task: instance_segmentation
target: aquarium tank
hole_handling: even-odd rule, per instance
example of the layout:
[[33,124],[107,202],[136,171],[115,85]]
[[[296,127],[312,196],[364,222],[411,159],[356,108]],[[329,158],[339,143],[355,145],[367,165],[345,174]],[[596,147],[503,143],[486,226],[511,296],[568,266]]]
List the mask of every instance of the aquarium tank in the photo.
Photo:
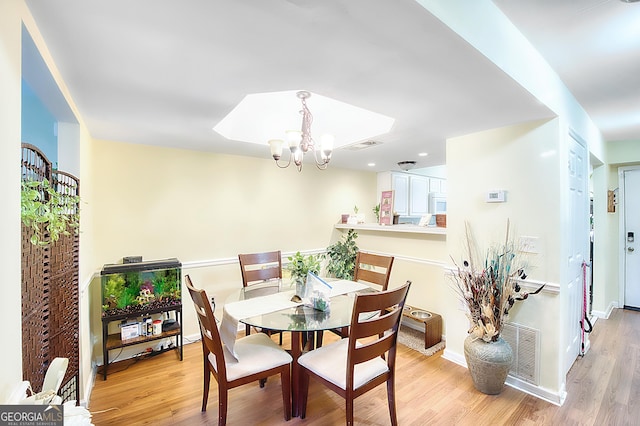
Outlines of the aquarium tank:
[[133,314],[151,309],[168,307],[177,305],[181,303],[181,264],[176,258],[151,261],[135,261],[130,263],[112,264],[104,265],[101,273],[102,317],[129,314]]

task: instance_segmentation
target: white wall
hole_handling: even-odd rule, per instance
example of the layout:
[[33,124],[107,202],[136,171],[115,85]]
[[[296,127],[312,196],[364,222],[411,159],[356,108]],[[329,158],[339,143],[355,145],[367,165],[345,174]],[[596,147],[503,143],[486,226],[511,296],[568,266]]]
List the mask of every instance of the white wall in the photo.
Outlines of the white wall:
[[618,175],[618,167],[640,165],[640,139],[631,141],[616,141],[608,142],[606,146],[606,164],[595,169],[593,174],[594,186],[594,252],[593,269],[594,277],[593,281],[594,287],[593,313],[597,316],[607,318],[612,308],[621,307],[620,293],[623,285],[620,273],[621,252],[620,233],[624,231],[620,230],[620,206],[616,206],[616,212],[608,212],[606,190],[614,190],[620,186]]
[[0,373],[0,403],[8,398],[12,389],[22,380],[22,350],[21,278],[20,191],[20,148],[21,120],[20,116],[21,94],[21,20],[25,7],[22,1],[0,2],[0,70],[0,92],[2,96],[0,107],[0,179],[3,183],[0,187],[0,193],[4,204],[0,211],[0,270],[2,270],[2,282],[0,286],[2,293],[3,305],[0,314],[3,326],[3,345],[7,348],[3,352]]

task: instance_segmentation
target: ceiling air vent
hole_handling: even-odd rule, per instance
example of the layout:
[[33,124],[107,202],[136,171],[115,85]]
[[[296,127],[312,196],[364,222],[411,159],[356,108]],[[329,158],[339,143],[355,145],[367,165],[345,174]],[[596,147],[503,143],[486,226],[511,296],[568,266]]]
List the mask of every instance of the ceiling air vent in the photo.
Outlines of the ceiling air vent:
[[369,140],[357,143],[345,147],[342,149],[356,151],[368,148],[374,146],[383,144],[381,142],[370,140]]

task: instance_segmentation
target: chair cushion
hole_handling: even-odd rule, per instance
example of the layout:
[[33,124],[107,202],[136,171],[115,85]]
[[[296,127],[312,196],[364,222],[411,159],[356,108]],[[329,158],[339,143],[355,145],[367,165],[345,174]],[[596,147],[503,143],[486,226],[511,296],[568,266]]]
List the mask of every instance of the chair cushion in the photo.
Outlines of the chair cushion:
[[[349,339],[342,339],[339,341],[309,352],[301,356],[298,360],[299,364],[343,389],[346,389],[346,376],[348,344]],[[373,359],[355,366],[354,371],[354,390],[365,384],[376,377],[389,371],[386,361],[379,357]]]
[[[234,360],[225,349],[225,361],[227,373],[227,379],[230,381],[256,373],[276,367],[292,363],[292,357],[281,347],[274,342],[266,335],[262,333],[257,333],[235,340],[235,351],[238,356],[238,360]],[[215,370],[215,355],[210,353],[208,359]]]

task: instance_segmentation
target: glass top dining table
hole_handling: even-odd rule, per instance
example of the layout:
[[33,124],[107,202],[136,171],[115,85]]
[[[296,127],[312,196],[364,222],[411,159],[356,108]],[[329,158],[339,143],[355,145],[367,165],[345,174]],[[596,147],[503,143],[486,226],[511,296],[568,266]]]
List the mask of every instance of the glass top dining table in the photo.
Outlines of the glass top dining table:
[[[326,311],[317,310],[312,307],[301,305],[287,307],[270,312],[266,312],[255,315],[239,318],[240,322],[255,327],[281,331],[287,331],[310,332],[342,328],[350,325],[355,296],[356,294],[375,290],[365,287],[352,292],[332,296],[330,300],[330,309]],[[253,300],[259,302],[260,298],[278,293],[290,300],[295,294],[295,286],[284,280],[275,280],[246,287],[231,294],[226,300],[227,304],[244,300]]]
[[[292,413],[295,418],[299,415],[299,403],[300,395],[298,358],[304,351],[313,349],[314,339],[314,332],[344,328],[350,325],[356,295],[376,291],[364,284],[342,280],[328,281],[340,294],[332,295],[330,299],[330,308],[326,311],[321,311],[291,300],[295,294],[295,285],[290,284],[288,280],[274,280],[245,287],[231,294],[226,300],[226,305],[245,305],[242,310],[234,312],[239,321],[250,326],[277,331],[291,332],[291,348],[290,352],[293,358],[291,379],[292,399]],[[275,305],[268,306],[275,300]],[[244,301],[242,304],[234,303]]]

